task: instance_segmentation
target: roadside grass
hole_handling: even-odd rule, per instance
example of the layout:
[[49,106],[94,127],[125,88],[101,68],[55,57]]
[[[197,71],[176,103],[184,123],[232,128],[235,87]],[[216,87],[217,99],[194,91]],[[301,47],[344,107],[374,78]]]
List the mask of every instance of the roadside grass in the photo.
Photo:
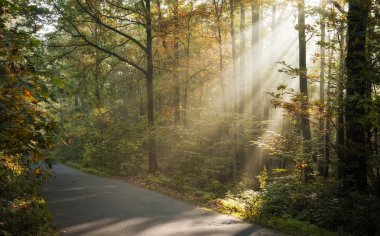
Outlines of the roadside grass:
[[90,167],[86,167],[83,165],[77,162],[71,161],[62,161],[62,163],[64,163],[66,165],[79,170],[86,173],[103,176],[111,176],[110,172],[105,169],[102,169],[98,168],[98,169]]
[[307,222],[301,221],[294,219],[289,219],[278,217],[272,217],[268,216],[260,219],[252,219],[251,222],[256,223],[267,226],[267,227],[275,229],[279,231],[290,235],[305,236],[337,236],[341,234],[339,234],[308,223]]
[[14,181],[12,188],[7,188],[8,192],[0,194],[0,235],[9,236],[35,235],[36,236],[59,236],[53,225],[51,216],[44,199],[39,193],[40,184],[35,179],[31,179],[30,176],[19,176]]
[[[139,175],[137,176],[115,176],[110,174],[107,170],[85,167],[79,163],[66,160],[65,164],[86,173],[110,177],[129,182],[141,187],[168,195],[174,198],[185,201],[198,206],[206,210],[211,210],[230,215],[244,220],[251,223],[256,223],[289,235],[306,236],[337,236],[342,234],[336,233],[309,223],[290,218],[266,215],[263,215],[257,212],[253,212],[247,205],[252,204],[252,199],[243,196],[248,193],[241,193],[235,194],[229,193],[224,196],[219,196],[214,193],[201,190],[185,184],[185,183],[178,184],[178,182],[161,173]],[[261,208],[258,204],[257,209]]]

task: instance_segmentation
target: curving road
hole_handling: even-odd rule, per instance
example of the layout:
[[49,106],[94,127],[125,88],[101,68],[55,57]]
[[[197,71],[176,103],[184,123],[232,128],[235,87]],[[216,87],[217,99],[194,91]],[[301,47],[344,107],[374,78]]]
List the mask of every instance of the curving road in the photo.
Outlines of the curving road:
[[90,236],[97,235],[166,236],[191,236],[195,235],[216,236],[232,235],[239,236],[252,235],[257,236],[268,235],[282,235],[257,225],[248,224],[232,217],[204,210],[186,203],[155,192],[144,189],[122,181],[83,173],[71,168],[61,165],[55,165],[53,169],[55,174],[48,182],[43,185],[42,191],[45,196],[56,226],[61,235],[86,235]]

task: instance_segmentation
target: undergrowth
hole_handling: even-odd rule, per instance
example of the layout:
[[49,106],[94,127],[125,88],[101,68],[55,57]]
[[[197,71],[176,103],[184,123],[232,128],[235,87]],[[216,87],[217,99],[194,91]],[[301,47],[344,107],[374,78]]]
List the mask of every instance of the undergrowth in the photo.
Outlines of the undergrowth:
[[27,174],[21,174],[23,175],[13,176],[9,175],[5,178],[2,178],[1,184],[2,190],[0,193],[0,235],[9,236],[35,235],[38,236],[51,236],[58,235],[52,224],[52,219],[44,199],[39,193],[39,188],[40,182],[33,177]]

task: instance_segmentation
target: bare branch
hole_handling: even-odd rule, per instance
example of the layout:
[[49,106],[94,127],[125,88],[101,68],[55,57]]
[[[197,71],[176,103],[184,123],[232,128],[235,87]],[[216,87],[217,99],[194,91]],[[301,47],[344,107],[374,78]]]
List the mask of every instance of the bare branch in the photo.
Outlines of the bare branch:
[[142,68],[142,67],[135,63],[123,57],[116,53],[104,48],[100,46],[95,43],[92,42],[83,35],[80,31],[76,29],[76,30],[80,37],[90,45],[99,50],[111,55],[115,57],[121,61],[122,61],[132,66],[138,70],[145,74],[147,73],[145,69]]
[[92,18],[100,25],[122,36],[129,39],[139,47],[145,52],[146,52],[146,47],[137,40],[131,36],[127,34],[126,34],[119,30],[105,23],[95,15],[89,11],[86,7],[81,4],[79,0],[76,0],[77,4],[81,7],[84,12]]
[[121,6],[114,3],[108,0],[106,0],[106,2],[114,7],[118,8],[122,10],[129,11],[139,15],[143,17],[145,17],[145,15],[140,12],[135,10],[135,9],[124,6]]
[[68,44],[62,45],[58,44],[48,45],[48,47],[55,48],[64,48],[73,47],[88,46],[88,44],[86,43],[82,43],[84,44]]
[[76,51],[76,49],[80,46],[75,46],[74,48],[68,51],[67,51],[60,55],[56,57],[55,57],[51,60],[49,61],[52,62],[59,60],[72,53],[75,51]]
[[[74,38],[81,38],[89,45],[93,47],[110,55],[115,57],[121,61],[126,63],[143,73],[144,75],[148,74],[146,70],[136,63],[110,50],[100,46],[90,40],[83,34],[81,32],[74,23],[68,20],[67,22],[72,26],[76,33],[77,34],[75,34],[69,30],[61,26],[60,28],[67,32],[68,33]],[[58,12],[63,16],[65,16],[64,15],[61,9],[55,4],[54,5],[55,7]],[[133,39],[127,38],[131,40]]]
[[329,2],[335,6],[342,14],[346,14],[347,13],[339,3],[333,0],[329,0]]

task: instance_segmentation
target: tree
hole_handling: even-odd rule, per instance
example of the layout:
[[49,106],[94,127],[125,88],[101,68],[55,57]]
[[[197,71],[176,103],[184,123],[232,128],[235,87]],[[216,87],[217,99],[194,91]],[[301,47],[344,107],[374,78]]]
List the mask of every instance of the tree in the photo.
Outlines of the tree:
[[369,65],[366,52],[367,36],[367,30],[368,18],[371,1],[368,0],[361,2],[354,0],[350,0],[347,21],[347,54],[346,61],[347,75],[346,88],[347,94],[345,100],[345,114],[347,129],[347,138],[345,143],[346,155],[345,155],[343,180],[346,186],[359,190],[363,190],[367,188],[367,163],[369,155],[368,147],[369,143],[367,131],[368,127],[365,118],[368,111],[366,107],[371,100],[371,82],[368,78]]
[[158,170],[158,167],[156,153],[156,146],[154,130],[154,106],[153,83],[153,47],[152,42],[153,44],[152,25],[151,4],[151,0],[146,0],[145,5],[145,10],[146,32],[146,51],[147,71],[146,75],[147,83],[147,95],[148,99],[147,105],[148,117],[148,121],[149,129],[153,131],[153,133],[149,140],[148,149],[149,147],[149,168],[150,172],[154,172]]
[[[109,0],[101,4],[95,4],[89,0],[83,2],[79,0],[74,0],[67,3],[52,1],[55,9],[60,16],[60,20],[59,29],[69,34],[74,39],[79,40],[78,44],[83,44],[94,48],[118,59],[134,68],[143,74],[146,78],[147,110],[147,116],[148,124],[151,135],[148,142],[149,164],[149,168],[152,173],[158,169],[156,153],[156,147],[154,133],[154,106],[153,83],[153,30],[151,6],[151,0],[146,0],[131,7],[118,2]],[[123,39],[120,44],[115,46],[105,45],[99,45],[89,37],[83,23],[86,20],[99,26],[111,36],[121,37]],[[130,50],[137,47],[141,56],[145,57],[145,68],[132,56],[122,52],[122,48]],[[128,32],[139,34],[140,29],[145,31],[145,39],[140,39]],[[127,28],[119,27],[121,21],[128,21]],[[145,40],[145,45],[141,42]],[[133,30],[128,31],[129,27]],[[67,11],[61,10],[66,8]]]
[[230,24],[231,44],[232,64],[232,76],[234,87],[233,91],[234,97],[234,111],[238,111],[238,104],[239,104],[238,100],[238,96],[239,92],[238,91],[239,86],[237,80],[237,55],[236,44],[235,23],[235,13],[234,15],[235,7],[234,0],[229,0],[229,8]]
[[213,0],[212,3],[216,21],[217,28],[216,39],[218,44],[219,64],[219,77],[221,90],[222,108],[224,112],[227,110],[225,98],[225,88],[223,70],[223,64],[224,66],[223,58],[222,35],[222,15],[224,11],[225,5],[225,0]]
[[1,109],[0,116],[0,173],[8,166],[12,171],[12,165],[21,167],[19,175],[24,168],[29,169],[38,162],[47,160],[41,151],[51,147],[58,125],[53,114],[48,110],[54,103],[57,88],[57,84],[50,78],[45,63],[41,60],[42,56],[41,45],[39,39],[35,35],[40,26],[38,19],[41,15],[45,13],[45,9],[33,4],[29,1],[21,1],[16,3],[12,1],[1,1],[0,6],[0,50],[2,57],[0,67],[0,105]]
[[239,135],[238,148],[236,156],[236,168],[238,173],[242,171],[244,167],[245,161],[245,152],[243,140],[244,127],[242,123],[242,118],[244,114],[245,110],[245,72],[246,63],[245,58],[245,5],[243,1],[240,1],[239,6],[240,4],[240,46],[239,50],[240,56],[240,61],[239,84],[238,94],[239,102],[239,106],[238,104],[239,112],[239,116],[240,120],[239,129],[240,134]]
[[[306,143],[304,153],[306,154],[311,152],[310,144],[307,143],[311,140],[311,134],[310,125],[309,114],[307,110],[308,106],[308,83],[306,59],[306,42],[305,9],[305,5],[304,0],[298,0],[298,28],[299,50],[299,74],[300,88],[300,92],[302,96],[301,105],[302,114],[301,121],[301,126],[302,134],[303,138]],[[306,166],[304,171],[305,181],[309,181],[311,177],[312,168],[309,161]]]
[[181,95],[180,78],[178,70],[179,70],[179,36],[179,30],[180,26],[179,21],[179,4],[178,0],[175,0],[173,3],[174,25],[175,29],[174,30],[174,64],[175,68],[174,68],[175,90],[175,123],[179,125],[181,118]]
[[[320,47],[320,96],[319,94],[321,106],[324,107],[325,103],[325,79],[326,57],[326,50],[325,52],[326,44],[326,28],[325,15],[324,8],[325,10],[327,4],[325,0],[321,0],[321,8],[322,12],[320,15],[320,31],[321,29]],[[320,140],[320,144],[321,146],[319,151],[321,156],[322,156],[321,160],[319,160],[318,165],[318,170],[320,174],[324,176],[328,173],[325,173],[325,165],[328,165],[325,161],[326,152],[325,154],[324,152],[326,143],[324,142],[325,130],[325,119],[320,119],[319,124],[319,129],[322,134],[321,135]]]
[[260,17],[261,5],[258,0],[255,0],[251,2],[252,26],[252,38],[251,43],[252,49],[252,62],[255,66],[255,74],[253,75],[251,87],[252,105],[252,114],[256,120],[261,120],[262,111],[261,96],[261,90],[260,86],[261,78],[261,70],[262,70],[260,62],[262,59],[262,46],[260,34],[260,26],[261,22]]

